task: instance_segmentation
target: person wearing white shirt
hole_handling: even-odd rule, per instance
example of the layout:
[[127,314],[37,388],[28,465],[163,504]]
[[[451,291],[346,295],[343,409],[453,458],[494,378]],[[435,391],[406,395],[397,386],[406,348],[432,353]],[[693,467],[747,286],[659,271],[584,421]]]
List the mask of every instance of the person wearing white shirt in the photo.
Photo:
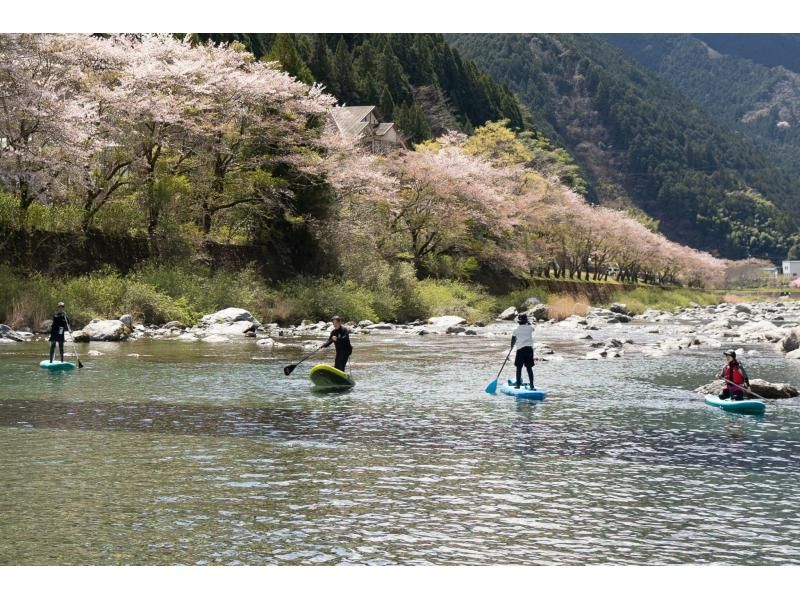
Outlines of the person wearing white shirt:
[[512,334],[511,343],[511,348],[517,346],[515,361],[516,371],[516,377],[515,388],[520,388],[522,384],[521,374],[523,365],[527,370],[530,384],[530,389],[534,390],[534,380],[533,369],[534,361],[533,340],[534,326],[529,323],[527,314],[519,314],[518,321],[518,325]]

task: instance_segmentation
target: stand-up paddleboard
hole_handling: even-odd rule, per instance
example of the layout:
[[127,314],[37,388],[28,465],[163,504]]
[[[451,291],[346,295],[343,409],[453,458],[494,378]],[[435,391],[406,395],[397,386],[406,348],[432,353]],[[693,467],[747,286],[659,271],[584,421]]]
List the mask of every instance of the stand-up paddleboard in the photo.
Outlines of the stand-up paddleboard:
[[72,370],[76,368],[76,364],[69,362],[65,362],[55,361],[51,362],[48,360],[42,360],[39,365],[42,368],[54,371],[65,371]]
[[313,384],[315,389],[322,390],[346,389],[351,388],[355,385],[355,381],[349,374],[327,364],[319,364],[310,369],[309,377]]
[[721,399],[716,395],[705,395],[705,402],[710,405],[716,406],[728,412],[752,414],[763,414],[766,408],[766,404],[759,400],[746,400],[738,401],[726,399]]
[[539,388],[531,389],[528,383],[516,388],[514,387],[514,383],[512,380],[508,380],[506,384],[502,387],[500,389],[502,393],[511,396],[522,399],[535,400],[544,400],[546,397],[546,390]]

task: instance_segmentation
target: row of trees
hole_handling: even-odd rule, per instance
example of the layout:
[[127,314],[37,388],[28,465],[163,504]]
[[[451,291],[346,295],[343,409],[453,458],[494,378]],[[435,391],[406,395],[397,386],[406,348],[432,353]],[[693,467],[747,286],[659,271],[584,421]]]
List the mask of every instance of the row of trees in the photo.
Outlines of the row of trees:
[[[81,228],[88,232],[98,215],[123,199],[136,201],[144,228],[154,247],[167,216],[209,235],[222,215],[230,212],[255,224],[246,240],[253,241],[271,219],[304,220],[336,263],[342,277],[375,284],[374,272],[401,269],[418,277],[471,278],[481,270],[528,275],[603,279],[612,265],[621,281],[714,283],[724,271],[723,262],[668,241],[625,213],[586,204],[579,193],[584,182],[572,161],[533,135],[515,133],[509,121],[487,123],[469,135],[451,132],[406,151],[384,156],[365,155],[356,139],[343,139],[325,116],[337,99],[266,62],[258,61],[238,44],[216,45],[164,35],[94,37],[82,35],[0,35],[0,183],[17,198],[21,221],[33,203],[73,205],[81,211]],[[300,247],[304,239],[295,234],[285,244]]]
[[120,196],[135,197],[146,216],[146,231],[154,240],[162,217],[178,197],[182,197],[204,233],[208,234],[218,213],[246,204],[265,217],[291,200],[290,179],[312,175],[325,114],[336,100],[318,87],[306,85],[270,63],[260,62],[240,46],[194,44],[170,35],[113,36],[105,38],[82,35],[0,35],[0,184],[17,197],[22,222],[33,201],[48,204],[67,202],[82,205],[82,230],[89,231],[98,213]]
[[381,260],[410,262],[418,275],[469,276],[478,265],[521,275],[593,280],[607,279],[611,270],[618,281],[660,284],[722,284],[726,262],[668,240],[625,212],[587,204],[579,194],[560,183],[557,178],[533,169],[534,157],[529,145],[501,123],[491,123],[477,129],[472,137],[453,133],[445,135],[397,158],[354,158],[352,153],[336,170],[332,181],[344,198],[340,219],[350,228],[348,236],[362,241],[359,249],[348,245],[347,252],[359,251],[365,261],[379,255]]

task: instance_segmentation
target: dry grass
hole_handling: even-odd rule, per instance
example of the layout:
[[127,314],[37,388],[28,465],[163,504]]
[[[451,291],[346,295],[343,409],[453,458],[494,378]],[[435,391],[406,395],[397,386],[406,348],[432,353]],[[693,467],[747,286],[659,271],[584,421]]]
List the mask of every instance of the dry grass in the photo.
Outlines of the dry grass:
[[550,318],[560,321],[572,315],[579,315],[584,316],[589,313],[590,305],[589,299],[583,295],[576,296],[563,294],[550,296],[548,303],[548,314]]
[[49,313],[46,306],[43,305],[33,297],[26,295],[14,300],[8,313],[7,319],[6,323],[13,329],[20,329],[27,326],[34,330],[38,329],[41,322],[49,317]]
[[727,303],[732,304],[745,303],[752,302],[754,299],[751,297],[729,293],[728,293],[723,296],[722,300]]

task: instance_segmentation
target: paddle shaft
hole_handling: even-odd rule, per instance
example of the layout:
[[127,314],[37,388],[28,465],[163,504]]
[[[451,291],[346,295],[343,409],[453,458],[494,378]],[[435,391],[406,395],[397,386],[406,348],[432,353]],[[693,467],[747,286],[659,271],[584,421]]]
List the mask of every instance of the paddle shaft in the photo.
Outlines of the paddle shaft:
[[746,388],[730,380],[725,379],[726,382],[741,389],[746,392],[753,395],[762,400],[767,400],[766,398],[756,393],[748,388]]
[[80,360],[80,359],[74,339],[72,336],[72,332],[67,318],[66,313],[64,315],[65,321],[67,325],[67,329],[70,334],[71,342],[73,349],[75,353],[79,369],[84,367]]
[[509,359],[511,351],[513,350],[514,346],[512,345],[508,353],[505,358],[503,363],[495,379],[495,381],[499,380],[499,377],[501,373]]
[[308,359],[321,349],[327,346],[323,344],[308,355],[295,364],[286,367],[284,372],[287,376],[293,372],[295,368]]

